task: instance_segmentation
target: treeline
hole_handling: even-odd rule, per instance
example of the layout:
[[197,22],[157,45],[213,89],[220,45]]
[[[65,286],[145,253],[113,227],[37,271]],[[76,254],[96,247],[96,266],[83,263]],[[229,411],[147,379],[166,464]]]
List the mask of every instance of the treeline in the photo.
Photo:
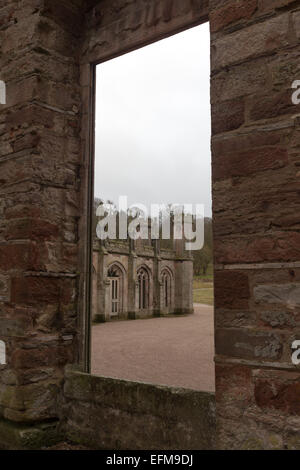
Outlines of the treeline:
[[212,218],[205,218],[204,231],[204,246],[201,250],[193,252],[194,260],[194,275],[198,276],[202,275],[206,275],[209,266],[213,261],[213,247],[212,224]]

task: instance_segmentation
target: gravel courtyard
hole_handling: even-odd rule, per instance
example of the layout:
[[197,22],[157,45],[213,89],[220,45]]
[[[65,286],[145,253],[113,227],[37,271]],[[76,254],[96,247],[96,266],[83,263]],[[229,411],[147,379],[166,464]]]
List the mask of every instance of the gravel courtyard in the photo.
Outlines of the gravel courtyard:
[[195,314],[181,317],[157,318],[142,320],[110,322],[94,326],[92,330],[92,374],[171,386],[188,388],[205,391],[215,391],[214,364],[213,360],[214,352],[214,338],[213,307],[199,304],[194,304]]

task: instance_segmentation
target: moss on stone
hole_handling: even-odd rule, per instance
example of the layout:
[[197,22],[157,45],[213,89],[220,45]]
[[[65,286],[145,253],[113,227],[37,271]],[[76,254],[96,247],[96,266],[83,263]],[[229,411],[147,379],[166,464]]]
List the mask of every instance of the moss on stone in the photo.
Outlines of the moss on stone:
[[29,426],[11,423],[5,420],[0,420],[0,448],[10,450],[34,450],[53,445],[60,441],[61,437],[58,431],[58,425],[56,421],[55,422],[39,424],[33,426]]

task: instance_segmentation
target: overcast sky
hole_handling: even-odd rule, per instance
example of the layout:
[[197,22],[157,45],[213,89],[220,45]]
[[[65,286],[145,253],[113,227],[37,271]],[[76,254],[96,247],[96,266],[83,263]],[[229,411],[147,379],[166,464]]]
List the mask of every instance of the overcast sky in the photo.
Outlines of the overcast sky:
[[95,195],[105,200],[109,199],[117,203],[119,195],[128,195],[129,204],[143,203],[148,206],[152,203],[194,203],[205,204],[205,214],[211,216],[210,102],[209,97],[210,60],[208,23],[174,36],[97,66],[96,124],[96,156]]

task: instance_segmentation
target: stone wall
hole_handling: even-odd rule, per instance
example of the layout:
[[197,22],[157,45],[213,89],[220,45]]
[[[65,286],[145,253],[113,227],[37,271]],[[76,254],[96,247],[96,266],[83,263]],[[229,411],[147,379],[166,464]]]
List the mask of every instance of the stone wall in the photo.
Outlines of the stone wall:
[[5,341],[7,364],[0,366],[0,417],[17,422],[33,422],[57,418],[57,396],[61,388],[64,365],[78,360],[77,334],[78,330],[77,301],[78,238],[80,154],[79,117],[81,107],[77,47],[79,39],[81,15],[78,1],[22,0],[18,2],[8,0],[0,2],[0,78],[7,83],[7,105],[0,105],[0,132],[1,136],[0,157],[0,340]]
[[87,11],[85,29],[85,34],[82,49],[82,62],[96,63],[121,54],[179,32],[208,20],[208,0],[116,0],[112,4],[111,0],[96,1],[92,2],[93,7]]
[[198,449],[213,449],[215,444],[215,397],[211,393],[186,390],[93,376],[67,369],[64,390],[64,401],[61,422],[63,432],[71,441],[98,449],[132,450],[149,449],[175,450]]
[[291,361],[293,339],[300,337],[299,323],[300,305],[300,206],[299,107],[292,104],[292,82],[300,77],[299,60],[300,56],[299,35],[300,14],[299,3],[290,0],[266,1],[262,0],[240,1],[226,1],[210,0],[210,19],[212,38],[212,132],[213,214],[215,263],[216,369],[216,395],[218,414],[219,445],[223,448],[262,448],[269,449],[300,448],[300,415],[299,408],[300,373]]

